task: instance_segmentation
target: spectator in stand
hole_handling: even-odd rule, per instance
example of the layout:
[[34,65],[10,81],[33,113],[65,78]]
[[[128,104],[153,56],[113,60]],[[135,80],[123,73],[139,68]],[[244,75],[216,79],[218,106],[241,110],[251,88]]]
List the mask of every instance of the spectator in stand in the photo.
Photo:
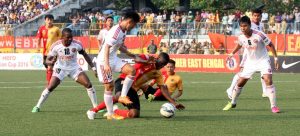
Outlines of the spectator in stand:
[[281,29],[282,16],[281,16],[280,12],[277,12],[277,15],[275,17],[275,21],[276,33],[279,34]]
[[295,30],[294,29],[295,32],[293,33],[298,34],[300,33],[300,16],[299,7],[295,7],[293,13],[294,11],[295,21],[295,28],[294,26]]
[[170,47],[169,49],[169,53],[172,54],[176,54],[178,47],[178,42],[173,42]]
[[261,21],[263,25],[264,31],[266,33],[268,29],[268,23],[269,17],[268,13],[264,10],[263,9],[262,17]]
[[195,20],[195,27],[198,32],[201,26],[201,16],[199,12],[200,11],[196,11]]
[[229,18],[225,12],[222,18],[222,22],[221,33],[225,33],[226,31],[227,26],[228,24],[228,20]]
[[204,51],[204,55],[209,55],[210,54],[210,50],[209,43],[208,42],[204,42],[203,51]]
[[274,14],[270,14],[269,27],[269,33],[274,33],[276,29],[275,26],[275,15]]
[[66,27],[69,28],[72,30],[72,35],[75,36],[80,36],[80,31],[81,27],[80,26],[79,21],[76,17],[73,17],[69,19],[72,20],[72,24]]
[[148,44],[147,51],[150,55],[151,54],[156,54],[157,50],[157,45],[155,45],[154,41],[152,38],[151,43],[149,46]]
[[199,48],[197,43],[196,42],[194,38],[191,42],[191,46],[189,50],[189,54],[196,54],[198,49]]
[[168,48],[165,42],[161,42],[160,50],[160,54],[162,52],[168,53]]
[[281,29],[281,34],[286,34],[287,22],[288,21],[286,21],[288,16],[286,12],[285,11],[282,15]]
[[291,12],[290,12],[287,17],[287,21],[286,19],[287,24],[286,33],[288,34],[292,34],[293,33],[294,23],[295,17],[293,13]]
[[178,49],[176,54],[185,54],[185,50],[186,50],[182,40],[179,40],[178,45]]
[[185,49],[184,54],[189,54],[189,49],[190,51],[191,46],[188,41],[189,40],[186,40],[184,46],[184,51]]
[[172,10],[170,17],[171,28],[172,27],[176,26],[175,25],[175,19],[176,15]]

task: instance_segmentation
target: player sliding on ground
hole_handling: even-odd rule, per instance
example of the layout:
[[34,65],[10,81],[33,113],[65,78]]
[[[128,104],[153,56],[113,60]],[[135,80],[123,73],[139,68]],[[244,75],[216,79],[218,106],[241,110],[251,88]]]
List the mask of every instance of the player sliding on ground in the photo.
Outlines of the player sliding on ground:
[[[127,110],[114,109],[114,113],[122,117],[117,119],[131,118],[135,118],[139,117],[140,113],[140,105],[139,98],[137,92],[144,84],[154,79],[155,79],[157,84],[165,98],[171,103],[179,110],[184,109],[184,106],[175,102],[169,95],[167,87],[164,85],[163,78],[162,74],[160,70],[162,68],[168,63],[169,59],[169,58],[168,54],[164,53],[160,53],[157,59],[155,59],[155,63],[151,64],[143,63],[137,63],[133,66],[136,70],[136,76],[134,82],[129,91],[127,95],[129,98],[133,103],[130,105],[124,105],[129,109]],[[117,98],[121,95],[121,91],[124,85],[124,80],[126,76],[126,74],[121,74],[119,78],[115,81],[116,87],[115,85],[116,94],[114,98],[113,97],[114,103],[117,103]],[[106,108],[104,101],[97,106],[97,107],[87,111],[87,115],[90,120],[94,119],[97,112]],[[149,60],[149,57],[145,55],[141,55],[139,56],[145,60]]]
[[[182,81],[181,77],[175,73],[175,67],[176,63],[174,60],[170,59],[170,60],[166,66],[165,65],[166,71],[163,71],[162,74],[164,78],[164,82],[166,86],[168,89],[170,95],[174,97],[171,98],[174,100],[178,100],[180,96],[181,96],[183,92],[183,88]],[[163,95],[160,89],[158,88],[154,88],[153,86],[156,82],[156,80],[154,80],[148,85],[146,85],[142,87],[142,89],[145,95],[145,98],[149,100],[147,101],[160,100],[167,100]],[[173,95],[173,94],[176,90],[177,88],[178,90],[178,92],[177,93]]]
[[[52,76],[49,84],[43,91],[37,104],[32,110],[33,113],[41,111],[40,110],[41,106],[46,100],[49,96],[52,91],[57,87],[66,76],[68,76],[72,78],[78,83],[84,86],[86,89],[92,103],[93,107],[95,107],[99,104],[97,104],[96,92],[91,83],[87,75],[83,72],[81,68],[77,62],[77,53],[82,54],[85,59],[87,62],[92,68],[96,76],[96,69],[93,64],[92,61],[82,46],[82,45],[79,41],[73,40],[72,32],[70,28],[65,28],[62,32],[62,39],[56,42],[51,46],[51,50],[49,52],[46,62],[48,65],[53,66],[54,64],[54,72]],[[57,57],[57,61],[55,63],[55,57]]]
[[272,80],[272,69],[270,64],[270,60],[266,46],[269,46],[274,58],[275,69],[278,70],[279,65],[278,64],[277,54],[273,44],[267,36],[263,32],[251,29],[251,22],[249,17],[245,16],[240,19],[239,23],[242,34],[238,38],[238,44],[230,55],[231,58],[237,51],[243,47],[247,54],[245,62],[243,71],[239,75],[239,79],[237,84],[234,89],[232,96],[232,101],[227,104],[227,105],[222,109],[226,111],[236,107],[238,97],[241,93],[242,89],[249,79],[255,72],[260,71],[263,76],[263,78],[266,84],[266,89],[267,87],[266,93],[269,98],[271,106],[271,111],[274,113],[279,113],[280,111],[276,104],[276,92],[275,87]]
[[104,99],[107,109],[108,114],[107,119],[115,119],[122,118],[113,113],[113,94],[112,96],[114,85],[112,72],[121,72],[126,74],[124,82],[124,86],[122,89],[121,95],[118,100],[119,102],[128,105],[133,103],[127,96],[128,91],[134,80],[135,73],[135,69],[129,64],[123,61],[117,57],[117,52],[118,50],[124,53],[133,58],[137,61],[142,60],[138,57],[128,51],[124,44],[124,42],[126,35],[126,31],[130,31],[140,20],[139,16],[136,12],[130,11],[125,13],[122,20],[119,24],[114,26],[110,29],[105,37],[99,53],[97,57],[97,61],[98,77],[99,81],[104,84]]

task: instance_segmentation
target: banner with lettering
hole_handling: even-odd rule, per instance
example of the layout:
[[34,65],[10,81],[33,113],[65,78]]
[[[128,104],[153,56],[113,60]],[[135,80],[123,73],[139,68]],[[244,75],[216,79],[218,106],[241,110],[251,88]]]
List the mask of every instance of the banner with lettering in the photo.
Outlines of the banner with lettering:
[[240,63],[239,56],[236,55],[230,59],[228,59],[228,55],[170,55],[171,59],[174,59],[176,62],[176,71],[181,72],[229,72],[227,73],[238,72],[239,70],[239,65]]

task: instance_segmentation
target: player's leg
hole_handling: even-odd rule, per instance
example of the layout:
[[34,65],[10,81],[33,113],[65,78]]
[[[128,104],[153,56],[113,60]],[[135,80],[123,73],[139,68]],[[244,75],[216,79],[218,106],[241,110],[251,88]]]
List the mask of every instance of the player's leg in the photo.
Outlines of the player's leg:
[[232,93],[234,89],[234,88],[236,85],[239,79],[238,73],[236,73],[233,78],[230,86],[226,91],[229,99],[232,99]]
[[230,110],[231,108],[235,108],[237,103],[237,100],[242,91],[242,89],[247,82],[248,80],[256,71],[255,67],[245,67],[242,72],[241,72],[238,74],[239,78],[237,85],[235,86],[232,94],[232,98],[231,102],[230,102],[222,109],[225,110]]
[[130,88],[130,89],[127,95],[129,98],[133,103],[130,105],[125,105],[128,109],[129,110],[115,109],[114,112],[115,113],[125,118],[138,118],[140,115],[140,104],[139,97],[137,93],[134,89]]
[[264,82],[263,75],[261,75],[261,79],[262,89],[262,96],[263,98],[267,98],[268,96],[266,94],[266,89],[267,91],[265,80]]
[[33,113],[41,111],[40,110],[41,106],[47,99],[52,91],[58,86],[65,76],[65,72],[60,70],[61,69],[56,69],[56,71],[53,75],[53,76],[50,81],[46,88],[43,91],[36,105],[32,110]]
[[92,85],[88,77],[85,73],[85,71],[84,73],[80,67],[79,69],[73,70],[70,74],[74,80],[78,83],[82,85],[86,88],[87,92],[88,95],[90,99],[93,106],[94,107],[96,107],[98,105],[97,100],[96,91]]
[[50,78],[51,79],[53,72],[53,70],[52,66],[48,66],[46,63],[47,56],[45,54],[43,57],[43,64],[46,69],[46,76],[47,86],[50,82]]
[[273,84],[272,78],[272,74],[264,74],[264,76],[263,74],[264,80],[266,84],[266,93],[269,98],[270,103],[272,112],[275,113],[279,113],[280,111],[276,103],[276,89],[274,85]]
[[118,100],[120,103],[129,104],[133,103],[126,97],[128,92],[134,81],[136,71],[135,70],[130,64],[127,63],[123,65],[121,69],[121,72],[127,75],[123,83],[123,87],[121,93],[121,95]]

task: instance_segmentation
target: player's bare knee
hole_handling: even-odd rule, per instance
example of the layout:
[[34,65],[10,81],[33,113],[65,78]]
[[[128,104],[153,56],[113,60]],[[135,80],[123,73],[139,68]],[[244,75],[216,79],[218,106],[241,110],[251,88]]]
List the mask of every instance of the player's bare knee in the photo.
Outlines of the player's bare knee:
[[92,88],[92,86],[91,82],[87,82],[85,85],[86,88]]

